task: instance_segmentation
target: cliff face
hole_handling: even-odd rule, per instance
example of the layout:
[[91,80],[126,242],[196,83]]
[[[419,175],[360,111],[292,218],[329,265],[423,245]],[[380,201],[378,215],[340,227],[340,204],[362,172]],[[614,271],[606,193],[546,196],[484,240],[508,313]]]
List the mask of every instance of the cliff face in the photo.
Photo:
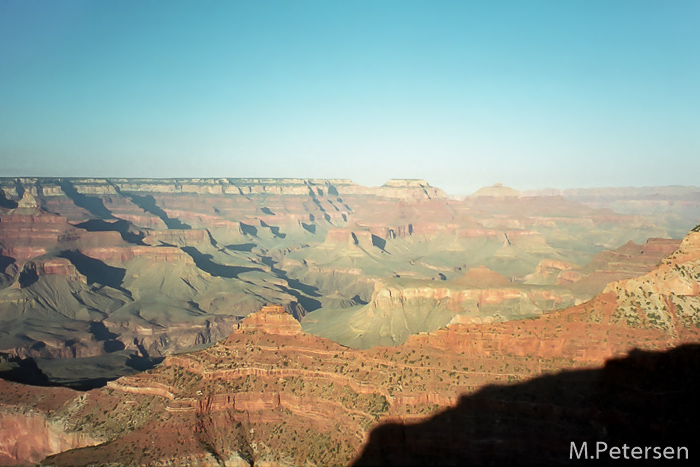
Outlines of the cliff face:
[[70,230],[70,226],[65,218],[35,208],[14,210],[7,215],[0,217],[0,234],[2,238],[2,248],[0,252],[3,256],[11,257],[18,261],[25,261],[46,253],[56,246],[60,238]]
[[[381,187],[364,187],[344,179],[297,179],[293,178],[279,179],[247,178],[231,179],[223,178],[221,179],[182,179],[160,180],[117,179],[109,180],[116,188],[124,192],[147,193],[187,193],[209,195],[233,194],[252,195],[262,195],[267,194],[278,195],[305,196],[311,192],[315,195],[371,195],[398,198],[416,199],[434,197],[447,198],[442,190],[432,187],[424,180],[391,180]],[[81,189],[82,193],[100,195],[111,194],[108,186],[101,190],[94,186]],[[99,184],[101,180],[93,180]]]
[[[0,465],[34,464],[40,462],[45,456],[72,449],[95,445],[105,441],[105,439],[78,429],[64,416],[83,404],[86,398],[78,392],[63,388],[32,387],[0,380],[0,391],[2,395],[2,403],[0,407]],[[66,411],[63,418],[55,415],[64,407]]]
[[677,250],[652,271],[641,277],[610,283],[604,291],[615,295],[617,302],[617,308],[611,319],[623,322],[628,326],[635,328],[659,328],[674,336],[685,334],[687,329],[698,327],[700,323],[700,233],[692,232],[685,237]]
[[[291,336],[301,333],[301,324],[284,310],[283,306],[265,306],[258,312],[248,315],[236,329],[243,331],[260,329],[264,332],[280,335],[287,335]],[[228,338],[229,341],[235,334]]]
[[49,455],[73,449],[96,445],[101,442],[79,432],[66,432],[60,422],[50,421],[45,414],[31,412],[27,413],[5,411],[0,414],[0,465],[10,465],[28,463],[37,463]]

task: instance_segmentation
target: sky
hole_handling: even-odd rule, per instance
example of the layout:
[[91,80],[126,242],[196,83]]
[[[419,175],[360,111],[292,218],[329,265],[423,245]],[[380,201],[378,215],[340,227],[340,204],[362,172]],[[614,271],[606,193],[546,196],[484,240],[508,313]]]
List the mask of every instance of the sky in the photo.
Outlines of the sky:
[[345,178],[373,187],[393,178],[420,178],[453,194],[467,194],[496,181],[518,189],[621,186],[700,185],[700,5],[699,1],[591,0],[514,1],[312,0],[201,1],[74,1],[0,0],[0,176],[95,177],[266,177]]

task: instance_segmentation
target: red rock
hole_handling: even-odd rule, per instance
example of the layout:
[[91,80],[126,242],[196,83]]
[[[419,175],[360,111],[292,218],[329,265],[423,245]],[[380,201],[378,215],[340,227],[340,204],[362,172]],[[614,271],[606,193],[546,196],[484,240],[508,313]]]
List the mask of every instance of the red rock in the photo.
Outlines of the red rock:
[[[289,314],[285,311],[284,307],[276,305],[266,305],[258,312],[249,314],[240,324],[237,328],[238,331],[260,330],[266,333],[282,335],[295,335],[301,333],[301,324]],[[235,336],[235,332],[228,340],[229,341]]]

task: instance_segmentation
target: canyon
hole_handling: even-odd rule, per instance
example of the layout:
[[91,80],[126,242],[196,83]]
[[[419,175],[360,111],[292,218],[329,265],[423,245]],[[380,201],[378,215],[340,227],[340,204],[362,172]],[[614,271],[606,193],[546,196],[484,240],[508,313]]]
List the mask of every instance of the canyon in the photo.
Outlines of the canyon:
[[401,344],[411,335],[435,330],[451,322],[504,321],[533,316],[589,300],[609,282],[642,274],[676,247],[672,233],[693,227],[699,199],[691,193],[679,207],[675,191],[666,196],[674,208],[653,217],[638,214],[619,214],[606,208],[593,208],[560,196],[525,196],[504,186],[489,187],[464,200],[455,200],[421,180],[393,180],[381,187],[363,187],[347,180],[279,179],[1,179],[0,240],[0,351],[20,358],[93,357],[118,350],[158,359],[172,352],[224,339],[244,316],[268,303],[282,305],[299,320],[306,331],[356,348]]
[[[108,462],[142,465],[298,465],[302,464],[419,465],[440,453],[446,459],[515,461],[540,449],[548,463],[566,462],[570,439],[599,439],[600,433],[614,433],[605,440],[689,441],[690,423],[677,418],[690,409],[677,399],[695,394],[686,376],[697,372],[700,354],[696,348],[682,345],[699,342],[700,231],[689,233],[677,250],[644,276],[611,283],[604,292],[583,304],[529,319],[489,323],[457,323],[433,332],[412,336],[400,346],[354,349],[303,332],[302,325],[281,305],[268,305],[244,318],[227,338],[203,350],[170,355],[156,368],[109,382],[104,388],[83,392],[62,388],[37,388],[2,381],[3,425],[11,429],[44,417],[43,430],[35,430],[35,457],[20,448],[29,442],[17,440],[3,451],[15,461],[35,461],[45,453],[42,465],[93,465]],[[40,441],[59,421],[63,423],[62,439],[74,440],[68,451],[43,449]],[[651,396],[667,407],[646,419],[642,408]],[[653,309],[632,299],[638,319],[629,319],[630,297],[644,297],[656,305]],[[645,380],[641,397],[630,384],[634,378]],[[457,429],[455,420],[463,420],[468,431]],[[499,417],[514,421],[498,426]],[[621,391],[630,396],[623,405]]]
[[[521,192],[496,184],[463,199],[452,198],[423,180],[393,180],[380,187],[363,187],[348,180],[280,179],[24,179],[0,179],[0,377],[0,429],[1,435],[0,463],[172,465],[301,465],[409,463],[400,453],[406,433],[465,407],[486,406],[505,413],[498,400],[520,397],[539,381],[555,392],[560,381],[575,394],[567,375],[590,375],[630,358],[638,348],[659,359],[678,346],[699,341],[700,301],[700,189],[670,187],[628,190]],[[570,398],[560,396],[528,406],[521,401],[506,404],[511,417],[527,419],[547,404],[545,421],[560,423],[574,409]],[[578,434],[594,409],[586,405],[561,434]],[[507,440],[523,434],[511,424],[500,436]],[[415,456],[420,457],[435,446],[416,442]],[[449,422],[434,431],[449,440]],[[653,423],[639,419],[638,430],[653,429]],[[490,394],[492,386],[518,392]],[[492,443],[481,455],[494,455]],[[594,416],[597,424],[614,422]]]

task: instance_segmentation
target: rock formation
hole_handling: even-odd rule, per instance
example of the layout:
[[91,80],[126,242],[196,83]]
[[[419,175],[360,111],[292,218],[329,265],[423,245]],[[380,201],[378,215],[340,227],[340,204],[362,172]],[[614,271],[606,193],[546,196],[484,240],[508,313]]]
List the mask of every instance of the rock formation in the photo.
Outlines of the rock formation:
[[[155,369],[112,381],[104,388],[82,393],[52,388],[35,388],[27,394],[20,385],[0,381],[2,407],[15,413],[33,407],[32,417],[44,417],[48,426],[65,419],[62,432],[51,435],[66,440],[66,448],[108,440],[100,445],[63,451],[41,461],[43,465],[99,464],[105,462],[172,465],[221,463],[247,465],[266,463],[318,465],[383,462],[405,464],[407,453],[420,463],[461,458],[475,462],[520,461],[535,447],[548,450],[543,463],[566,463],[571,440],[657,441],[670,442],[687,431],[693,418],[678,420],[688,413],[682,406],[696,391],[685,384],[697,372],[698,346],[661,353],[690,342],[700,342],[697,320],[700,310],[691,306],[700,294],[700,233],[691,232],[673,254],[644,276],[611,284],[608,291],[581,305],[530,319],[496,323],[454,324],[444,329],[411,337],[401,346],[356,350],[301,332],[298,322],[279,306],[266,306],[246,317],[227,339],[201,351],[169,356]],[[11,436],[3,449],[13,463],[31,461],[21,436]],[[637,305],[637,321],[626,319],[631,297],[650,299]],[[11,418],[6,426],[15,431],[21,421]],[[652,319],[652,314],[663,312],[668,320]],[[551,263],[549,267],[567,269],[566,263]],[[659,408],[645,401],[650,398],[664,406]],[[377,295],[375,303],[394,298]],[[494,275],[486,287],[501,281]],[[455,430],[456,424],[468,431]]]
[[[646,274],[675,244],[669,240],[646,240],[651,237],[668,237],[668,220],[642,216],[642,211],[622,215],[555,196],[519,194],[499,185],[458,202],[423,180],[391,180],[380,187],[364,187],[342,179],[19,179],[0,179],[3,196],[0,208],[0,349],[21,358],[92,357],[125,351],[139,358],[160,358],[173,352],[211,343],[229,336],[245,316],[268,303],[283,306],[309,331],[359,348],[400,344],[416,333],[431,332],[452,323],[492,323],[535,316],[588,300],[612,281]],[[674,230],[689,211],[672,208]]]

